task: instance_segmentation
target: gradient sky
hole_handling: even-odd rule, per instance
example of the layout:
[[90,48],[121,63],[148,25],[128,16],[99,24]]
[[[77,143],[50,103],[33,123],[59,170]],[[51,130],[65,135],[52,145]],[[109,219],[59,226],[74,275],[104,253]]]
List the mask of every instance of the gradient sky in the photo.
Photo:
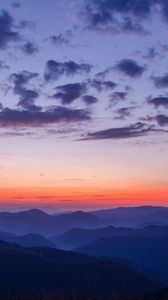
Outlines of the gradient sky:
[[0,153],[0,208],[26,208],[33,205],[47,209],[86,209],[127,205],[156,204],[168,205],[168,48],[168,0],[162,0],[24,0],[20,1],[0,0],[0,103],[0,134],[1,138]]

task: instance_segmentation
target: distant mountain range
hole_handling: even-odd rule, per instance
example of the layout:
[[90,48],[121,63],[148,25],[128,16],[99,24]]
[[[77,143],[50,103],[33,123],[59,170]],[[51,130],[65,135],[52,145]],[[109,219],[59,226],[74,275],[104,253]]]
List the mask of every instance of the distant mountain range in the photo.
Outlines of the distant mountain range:
[[[29,290],[33,293],[39,292],[45,290],[49,292],[68,294],[73,291],[78,294],[79,297],[92,291],[98,295],[103,295],[104,299],[113,294],[121,295],[126,293],[130,295],[138,295],[155,290],[168,284],[168,207],[161,207],[144,206],[140,207],[121,208],[88,212],[80,211],[63,213],[59,215],[50,215],[38,209],[33,209],[16,213],[0,212],[0,293],[4,293],[8,289],[15,289],[20,291]],[[156,292],[156,299],[161,292],[166,296],[167,290]],[[152,300],[152,294],[147,294],[145,300]]]
[[18,235],[5,232],[0,231],[0,240],[6,241],[11,243],[15,243],[19,245],[21,245],[25,247],[50,247],[55,248],[57,247],[56,244],[45,237],[41,235],[37,234],[29,234],[20,236]]
[[101,228],[95,229],[86,229],[76,228],[69,231],[61,235],[58,235],[50,237],[50,240],[57,244],[60,248],[64,249],[71,250],[74,248],[79,247],[105,237],[125,236],[128,237],[157,237],[167,235],[168,237],[168,225],[164,226],[151,225],[143,228],[137,229],[133,228],[119,227],[109,226]]
[[94,229],[103,227],[111,225],[118,227],[130,227],[139,228],[144,227],[150,225],[168,225],[168,207],[162,207],[144,206],[142,207],[132,207],[103,210],[88,212],[79,211],[73,212],[57,215],[50,215],[38,209],[31,209],[31,210],[13,213],[7,212],[0,212],[0,231],[4,231],[9,232],[16,234],[22,235],[35,233],[40,234],[46,236],[58,235],[75,228]]
[[95,228],[103,226],[104,222],[105,221],[93,214],[87,212],[79,211],[74,212],[67,214],[63,214],[55,216],[54,215],[50,215],[38,209],[31,209],[31,210],[14,213],[4,212],[0,212],[0,230],[18,234],[39,233],[37,234],[50,235],[65,232],[75,227],[88,228]]
[[100,210],[90,212],[101,218],[103,218],[112,225],[116,226],[131,227],[142,227],[155,224],[156,225],[168,225],[168,207],[158,206],[141,206],[137,207],[120,207],[112,209]]
[[39,291],[55,291],[69,294],[74,291],[76,293],[83,295],[92,291],[102,295],[116,294],[121,295],[127,292],[129,295],[140,294],[145,292],[154,290],[158,288],[158,284],[145,276],[145,275],[127,264],[101,258],[98,258],[71,252],[63,251],[50,248],[27,248],[6,242],[0,240],[0,264],[1,268],[0,277],[0,291],[1,295],[10,289],[22,291],[23,290]]

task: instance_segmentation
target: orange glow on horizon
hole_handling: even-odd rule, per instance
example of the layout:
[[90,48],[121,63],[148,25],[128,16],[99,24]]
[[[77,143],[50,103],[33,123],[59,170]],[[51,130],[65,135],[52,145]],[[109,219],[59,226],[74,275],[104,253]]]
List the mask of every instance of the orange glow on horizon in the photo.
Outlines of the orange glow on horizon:
[[83,206],[104,206],[141,205],[149,204],[152,205],[168,205],[168,186],[160,186],[158,187],[135,187],[131,189],[130,187],[120,189],[116,188],[106,189],[91,187],[86,188],[80,187],[62,187],[56,188],[52,187],[12,188],[0,188],[0,203],[9,204],[13,204],[17,203],[24,204],[31,204],[42,205],[46,203],[56,205],[61,203],[63,207],[68,201],[78,203],[78,207]]

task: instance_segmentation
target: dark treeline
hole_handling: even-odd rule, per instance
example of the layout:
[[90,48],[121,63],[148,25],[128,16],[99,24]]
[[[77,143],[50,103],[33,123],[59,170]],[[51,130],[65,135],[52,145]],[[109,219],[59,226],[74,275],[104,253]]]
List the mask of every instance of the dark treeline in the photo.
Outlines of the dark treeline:
[[36,293],[29,291],[24,291],[20,292],[9,290],[7,291],[5,295],[0,298],[0,300],[168,300],[168,289],[164,289],[156,292],[134,297],[125,296],[119,297],[116,295],[103,296],[95,293],[89,292],[90,293],[84,295],[80,294],[76,294],[76,292],[74,292],[67,294],[54,293],[50,292],[44,291],[40,293]]

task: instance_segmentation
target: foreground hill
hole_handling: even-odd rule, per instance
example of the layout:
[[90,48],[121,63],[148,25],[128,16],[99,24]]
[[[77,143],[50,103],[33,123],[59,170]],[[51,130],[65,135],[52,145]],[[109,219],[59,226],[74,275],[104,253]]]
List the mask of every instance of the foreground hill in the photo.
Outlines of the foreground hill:
[[[51,292],[44,291],[40,293],[24,291],[22,292],[16,291],[16,292],[12,290],[7,293],[6,297],[3,297],[3,300],[79,300],[79,296],[72,293],[72,295],[69,294],[68,296],[59,293]],[[160,289],[154,292],[149,293],[142,295],[141,295],[134,297],[126,295],[123,297],[118,297],[115,295],[108,295],[100,297],[101,296],[96,293],[91,293],[91,292],[86,295],[82,295],[80,296],[80,300],[167,300],[168,298],[168,288],[163,288],[165,289]]]
[[138,300],[167,300],[168,298],[168,288],[163,288],[165,289],[159,289],[158,291],[151,293],[145,295]]
[[83,253],[88,253],[86,254],[93,255],[102,256],[127,260],[134,264],[148,267],[156,271],[164,276],[168,281],[168,236],[154,237],[124,237],[110,237],[97,240],[96,241],[76,249],[76,251]]
[[151,291],[157,288],[157,284],[130,266],[113,261],[109,261],[105,259],[100,259],[80,254],[48,248],[27,248],[6,242],[0,241],[0,264],[1,268],[0,277],[0,290],[2,294],[7,290],[11,289],[20,291],[25,290],[30,290],[35,292],[39,292],[43,290],[64,293],[74,292],[83,295],[91,291],[101,295],[120,294],[127,292],[132,295],[142,293],[147,291]]
[[128,228],[121,227],[117,228],[113,226],[109,226],[101,228],[95,229],[83,229],[79,228],[73,229],[61,235],[53,236],[50,239],[60,247],[60,248],[70,250],[77,247],[83,246],[88,243],[93,242],[99,239],[106,237],[122,236],[143,237],[157,237],[161,236],[168,235],[168,226],[162,226],[152,225],[154,226],[149,226],[140,229]]

